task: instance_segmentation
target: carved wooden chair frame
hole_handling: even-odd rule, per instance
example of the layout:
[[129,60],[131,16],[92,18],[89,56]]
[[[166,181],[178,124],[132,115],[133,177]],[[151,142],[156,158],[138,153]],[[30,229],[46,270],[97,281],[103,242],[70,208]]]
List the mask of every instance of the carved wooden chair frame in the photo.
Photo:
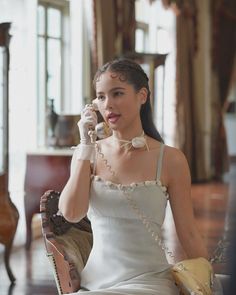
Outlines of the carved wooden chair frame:
[[71,227],[74,227],[78,229],[92,234],[92,232],[89,220],[85,216],[80,222],[76,223],[71,223],[65,220],[58,212],[58,204],[60,193],[52,190],[48,190],[41,198],[40,205],[40,209],[42,224],[42,229],[44,241],[45,243],[46,253],[52,265],[54,273],[54,276],[59,294],[66,294],[76,292],[80,289],[80,275],[74,262],[71,258],[66,252],[62,244],[57,240],[59,236],[66,234]]

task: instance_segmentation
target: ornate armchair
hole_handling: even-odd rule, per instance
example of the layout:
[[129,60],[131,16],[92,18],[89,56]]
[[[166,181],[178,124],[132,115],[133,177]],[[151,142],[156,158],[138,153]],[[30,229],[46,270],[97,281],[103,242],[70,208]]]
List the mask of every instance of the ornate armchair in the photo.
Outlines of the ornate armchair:
[[49,190],[41,197],[40,208],[42,223],[42,228],[46,251],[48,257],[53,267],[54,276],[59,294],[66,294],[78,291],[80,287],[80,273],[86,262],[92,247],[92,233],[89,220],[86,217],[77,223],[68,223],[62,216],[58,214],[58,204],[60,193],[52,190]]
[[[52,265],[54,276],[59,294],[66,294],[76,292],[80,289],[80,274],[86,263],[92,247],[92,232],[90,222],[86,217],[77,223],[70,223],[63,218],[58,212],[58,204],[60,193],[52,190],[49,190],[41,197],[40,208],[42,223],[42,229],[44,241],[45,243],[46,253]],[[224,294],[228,294],[229,280],[229,275],[221,274],[216,274],[223,286]]]

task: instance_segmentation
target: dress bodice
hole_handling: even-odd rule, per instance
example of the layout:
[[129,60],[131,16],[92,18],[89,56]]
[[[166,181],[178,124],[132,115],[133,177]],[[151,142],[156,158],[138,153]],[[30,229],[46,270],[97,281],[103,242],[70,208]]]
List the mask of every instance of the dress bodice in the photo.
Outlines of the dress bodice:
[[[164,251],[152,237],[151,234],[143,224],[134,207],[138,207],[140,210],[150,222],[152,230],[161,237],[161,227],[164,221],[165,213],[168,197],[167,188],[163,186],[159,177],[155,180],[141,182],[128,185],[115,184],[109,181],[105,181],[98,176],[92,176],[90,192],[90,202],[88,216],[91,222],[93,233],[93,247],[87,263],[82,273],[81,282],[82,286],[89,289],[98,289],[113,286],[118,282],[130,279],[146,273],[159,272],[166,270],[169,266]],[[130,204],[127,200],[127,196],[132,198],[134,206],[130,206]],[[160,155],[159,157],[158,167],[160,167]],[[160,169],[158,169],[157,177],[160,173]]]
[[130,219],[140,219],[135,212],[130,206],[127,197],[131,197],[132,199],[143,213],[152,221],[161,226],[164,220],[166,204],[167,204],[168,196],[167,188],[163,185],[159,179],[129,184],[130,185],[123,185],[104,180],[98,176],[92,176],[90,195],[90,204],[88,213],[88,217],[92,218],[93,215],[103,217],[121,218]]

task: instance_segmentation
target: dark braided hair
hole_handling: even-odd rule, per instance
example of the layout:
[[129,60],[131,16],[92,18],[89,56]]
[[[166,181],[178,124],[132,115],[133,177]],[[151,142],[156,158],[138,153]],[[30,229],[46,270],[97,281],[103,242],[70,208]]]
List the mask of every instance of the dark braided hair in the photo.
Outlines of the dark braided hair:
[[102,66],[96,73],[94,77],[93,84],[96,89],[96,82],[98,82],[102,74],[108,71],[114,73],[119,74],[119,78],[121,81],[125,81],[133,86],[136,91],[138,91],[143,87],[147,89],[148,93],[146,102],[141,106],[140,112],[140,116],[143,129],[146,134],[151,137],[161,142],[164,142],[161,136],[155,126],[153,120],[151,105],[150,98],[149,79],[144,71],[141,66],[132,60],[125,58],[119,58],[111,61]]

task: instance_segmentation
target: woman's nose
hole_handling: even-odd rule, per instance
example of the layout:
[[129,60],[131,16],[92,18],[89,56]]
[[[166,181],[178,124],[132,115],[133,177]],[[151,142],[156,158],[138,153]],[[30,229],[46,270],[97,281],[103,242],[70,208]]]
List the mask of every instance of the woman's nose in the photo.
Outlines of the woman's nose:
[[111,97],[107,96],[106,95],[105,104],[105,109],[111,109],[112,107],[112,101]]

